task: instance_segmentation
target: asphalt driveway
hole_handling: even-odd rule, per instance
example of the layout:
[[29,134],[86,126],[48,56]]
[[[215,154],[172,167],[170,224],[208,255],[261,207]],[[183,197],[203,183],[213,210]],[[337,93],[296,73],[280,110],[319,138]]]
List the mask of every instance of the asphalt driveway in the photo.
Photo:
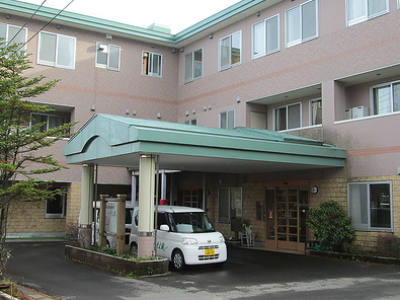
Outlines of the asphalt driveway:
[[395,266],[365,263],[328,258],[314,257],[255,250],[250,248],[228,247],[228,260],[222,268],[215,268],[211,266],[192,266],[181,272],[172,271],[168,276],[131,279],[120,276],[110,272],[72,262],[64,258],[64,242],[11,242],[6,245],[11,251],[12,256],[8,263],[5,277],[31,288],[62,299],[97,300],[108,299],[124,300],[133,299],[252,299],[391,299],[400,299],[400,266]]

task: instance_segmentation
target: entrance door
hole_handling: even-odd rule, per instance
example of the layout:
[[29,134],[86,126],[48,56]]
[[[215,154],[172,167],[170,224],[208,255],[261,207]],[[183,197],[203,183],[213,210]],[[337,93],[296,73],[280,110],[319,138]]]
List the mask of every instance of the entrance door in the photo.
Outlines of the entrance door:
[[266,191],[266,214],[267,218],[266,223],[266,240],[265,244],[267,248],[284,249],[288,249],[301,251],[304,250],[304,242],[306,239],[306,230],[305,225],[306,215],[308,208],[308,182],[289,182],[284,184],[275,183],[275,186],[268,187]]
[[275,199],[276,205],[276,223],[275,234],[277,238],[277,248],[293,249],[297,249],[298,247],[297,243],[299,242],[298,219],[299,212],[298,211],[298,187],[277,187],[275,191],[276,193]]

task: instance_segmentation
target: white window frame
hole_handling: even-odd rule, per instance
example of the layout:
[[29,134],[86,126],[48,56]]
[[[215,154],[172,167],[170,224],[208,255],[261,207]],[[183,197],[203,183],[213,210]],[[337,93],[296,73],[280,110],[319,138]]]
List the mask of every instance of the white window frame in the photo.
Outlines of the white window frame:
[[[366,182],[352,182],[348,183],[347,187],[348,193],[348,216],[352,218],[352,225],[356,230],[367,231],[384,231],[393,232],[394,225],[393,214],[393,185],[392,181],[370,181]],[[381,185],[385,184],[389,185],[390,199],[389,198],[390,212],[390,227],[386,228],[387,227],[371,227],[371,204],[370,185]],[[367,185],[367,201],[366,214],[367,214],[365,222],[357,222],[358,219],[363,219],[362,212],[360,207],[359,218],[352,214],[355,206],[354,202],[357,200],[355,199],[351,199],[352,195],[351,188],[349,188],[353,185]]]
[[[241,64],[242,60],[243,51],[242,50],[242,30],[239,30],[220,39],[219,42],[218,46],[219,58],[218,65],[219,63],[219,71],[222,71],[233,67]],[[240,47],[240,57],[239,62],[233,63],[232,62],[232,37],[237,34],[239,35]],[[225,39],[229,41],[229,50],[228,50],[230,57],[229,56],[230,63],[223,66],[222,65],[222,53],[221,49],[222,43]]]
[[2,39],[3,47],[8,44],[11,39],[13,39],[12,41],[14,44],[15,40],[14,36],[10,36],[10,28],[14,28],[18,31],[17,32],[21,29],[21,30],[18,35],[20,35],[24,30],[24,42],[23,40],[24,45],[21,49],[22,51],[26,51],[26,45],[28,32],[28,28],[14,25],[9,24],[5,23],[0,23],[0,25],[4,25],[5,27],[5,38],[3,41]]
[[[350,0],[346,0],[346,18],[347,26],[351,26],[374,18],[380,16],[389,12],[389,0],[386,0],[386,4],[387,10],[373,15],[369,15],[368,8],[368,4],[370,0],[361,0],[364,1],[365,9],[364,15],[361,16],[352,20],[348,19],[350,18],[349,3]],[[398,0],[398,4],[400,1]]]
[[[286,108],[286,129],[279,131],[283,131],[294,130],[302,128],[302,102],[295,102],[297,103],[292,103],[285,105],[280,106],[273,109],[273,118],[274,130],[277,131],[276,124],[276,110],[284,108]],[[289,109],[287,109],[291,106],[296,106],[294,105],[299,105],[300,107],[300,117],[300,126],[295,128],[288,128],[289,116]]]
[[194,119],[186,120],[185,119],[184,124],[188,125],[192,125],[196,126],[198,122],[197,118]]
[[[231,110],[223,111],[219,113],[219,128],[226,129],[234,129],[236,126],[236,110],[234,109]],[[232,112],[233,112],[233,128],[229,128],[230,118],[231,118],[229,113]],[[222,115],[225,114],[226,116],[226,126],[224,127],[222,127]]]
[[[280,51],[280,14],[276,14],[266,19],[252,25],[252,59],[256,59],[261,57],[275,53]],[[270,51],[267,51],[267,25],[268,21],[272,20],[273,18],[277,18],[277,24],[278,22],[277,31],[277,42],[278,48]],[[256,40],[255,31],[254,27],[260,24],[264,25],[263,26],[263,40],[261,41],[263,45],[263,49],[262,52],[255,54],[255,38]]]
[[[243,217],[243,191],[242,187],[220,187],[218,190],[218,222],[221,223],[230,223],[233,216],[232,213],[232,189],[237,189],[240,194],[240,206],[238,209],[235,204],[235,217]],[[229,193],[228,200],[228,216],[226,217],[221,217],[220,212],[221,214],[221,208],[220,210],[221,204],[221,190],[229,191],[227,192]]]
[[[147,76],[158,78],[162,78],[162,73],[163,59],[163,55],[159,53],[156,53],[148,51],[142,51],[142,75]],[[156,55],[160,57],[160,68],[159,73],[155,73],[153,72],[154,56]],[[147,66],[148,70],[148,74],[145,73],[144,65],[143,60],[144,56],[144,52],[148,54]]]
[[[198,49],[193,51],[185,55],[184,60],[184,82],[187,83],[199,79],[203,77],[204,67],[204,48],[200,48]],[[190,74],[186,74],[187,69],[186,62],[187,64],[186,57],[190,55],[191,57],[191,63],[189,71]],[[196,63],[197,65],[198,63],[201,67],[201,74],[197,76],[195,76]],[[199,62],[195,60],[195,53],[199,52],[200,50],[201,52],[201,61]]]
[[64,194],[56,196],[61,198],[59,200],[63,201],[62,202],[62,212],[60,213],[49,213],[47,212],[48,206],[47,207],[48,201],[56,201],[54,200],[50,200],[46,199],[45,202],[45,219],[62,219],[66,218],[66,187],[55,187],[62,190]]
[[[371,110],[372,114],[370,115],[383,115],[388,114],[399,113],[400,109],[396,111],[394,109],[394,95],[393,86],[396,85],[400,84],[400,80],[396,81],[384,83],[377,85],[371,86],[370,90],[371,100]],[[390,88],[390,111],[386,113],[379,113],[375,111],[375,89],[385,87],[385,86]]]
[[64,115],[51,114],[41,113],[31,113],[31,120],[29,126],[31,128],[33,124],[32,123],[32,117],[33,119],[35,115],[44,116],[48,119],[47,120],[45,131],[49,130],[50,129],[55,128],[53,127],[50,128],[50,117],[62,118],[63,119],[63,123],[61,124],[65,124],[67,121],[67,117]]
[[399,10],[400,8],[400,0],[397,0],[397,6]]
[[[298,45],[311,40],[318,38],[319,34],[319,19],[318,0],[311,0],[298,5],[293,7],[285,11],[285,31],[286,35],[285,42],[287,48],[294,47],[292,46]],[[315,36],[312,36],[307,38],[303,38],[303,24],[304,26],[302,15],[302,8],[307,4],[312,3],[310,2],[315,2],[316,16],[315,15],[316,29]],[[293,41],[288,41],[289,37],[288,30],[289,30],[288,21],[289,23],[288,13],[293,10],[295,10],[296,9],[300,9],[300,14],[299,19],[300,23],[299,25],[300,33],[300,37],[297,39]]]
[[[76,37],[53,33],[54,32],[41,31],[39,34],[38,48],[37,59],[37,64],[56,67],[58,68],[71,69],[75,69],[76,57]],[[73,49],[72,66],[61,65],[57,60],[58,59],[59,45],[59,41],[60,37],[68,38],[69,39],[73,40]],[[42,46],[41,42],[42,38],[42,34],[47,34],[56,36],[55,62],[43,60],[40,59],[41,48]]]
[[314,98],[316,99],[311,99],[309,102],[309,118],[310,116],[309,125],[312,126],[318,126],[322,125],[322,114],[321,117],[321,124],[313,124],[313,117],[312,104],[315,102],[321,102],[321,115],[322,113],[322,98]]
[[[96,51],[95,66],[99,68],[103,68],[116,71],[120,71],[121,59],[121,47],[117,45],[109,44],[100,42],[96,42]],[[110,49],[114,49],[118,51],[118,65],[116,68],[112,66],[110,66]],[[106,64],[100,63],[98,61],[98,54],[99,52],[106,53],[107,57],[107,62]]]

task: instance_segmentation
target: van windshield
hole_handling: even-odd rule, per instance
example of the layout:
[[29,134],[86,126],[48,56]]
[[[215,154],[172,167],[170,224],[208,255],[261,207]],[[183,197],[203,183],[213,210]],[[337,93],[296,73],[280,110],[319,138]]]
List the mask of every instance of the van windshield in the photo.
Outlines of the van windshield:
[[168,216],[172,231],[180,233],[196,233],[211,232],[215,232],[215,229],[206,213],[202,212],[195,212],[193,213],[169,213]]

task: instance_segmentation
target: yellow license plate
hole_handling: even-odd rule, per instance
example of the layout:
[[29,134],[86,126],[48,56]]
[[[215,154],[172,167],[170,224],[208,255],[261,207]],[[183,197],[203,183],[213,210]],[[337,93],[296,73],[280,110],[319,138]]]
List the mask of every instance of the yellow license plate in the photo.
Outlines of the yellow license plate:
[[215,249],[205,249],[205,254],[206,256],[210,256],[215,255]]

